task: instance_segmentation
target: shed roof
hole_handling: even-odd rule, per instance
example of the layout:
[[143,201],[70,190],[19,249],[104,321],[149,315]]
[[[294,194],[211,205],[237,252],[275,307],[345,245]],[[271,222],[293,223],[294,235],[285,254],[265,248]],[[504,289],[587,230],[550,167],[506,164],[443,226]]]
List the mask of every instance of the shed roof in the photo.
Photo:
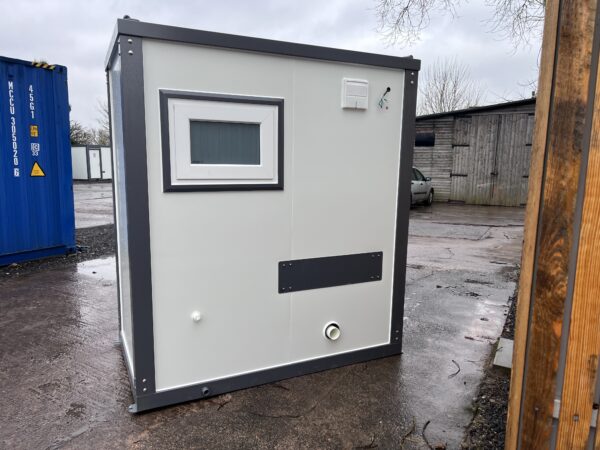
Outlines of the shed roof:
[[491,111],[496,109],[500,109],[518,106],[534,105],[536,101],[535,97],[531,98],[495,104],[483,106],[478,106],[466,108],[464,109],[432,114],[417,116],[416,121],[439,118],[445,116],[462,115],[483,112]]

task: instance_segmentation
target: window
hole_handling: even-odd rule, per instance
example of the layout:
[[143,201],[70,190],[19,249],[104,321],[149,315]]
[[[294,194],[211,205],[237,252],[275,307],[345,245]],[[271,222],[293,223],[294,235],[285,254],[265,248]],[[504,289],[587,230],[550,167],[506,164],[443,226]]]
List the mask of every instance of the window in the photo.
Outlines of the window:
[[190,147],[192,164],[227,164],[250,165],[260,165],[260,124],[225,122],[216,122],[192,120],[190,124],[190,134],[191,142]]
[[418,181],[425,181],[425,177],[422,174],[418,169],[413,168],[413,180]]
[[420,147],[434,147],[435,145],[435,133],[433,132],[417,132],[415,136],[415,146]]
[[162,144],[163,150],[163,191],[258,189],[283,189],[283,99],[169,91],[160,91]]

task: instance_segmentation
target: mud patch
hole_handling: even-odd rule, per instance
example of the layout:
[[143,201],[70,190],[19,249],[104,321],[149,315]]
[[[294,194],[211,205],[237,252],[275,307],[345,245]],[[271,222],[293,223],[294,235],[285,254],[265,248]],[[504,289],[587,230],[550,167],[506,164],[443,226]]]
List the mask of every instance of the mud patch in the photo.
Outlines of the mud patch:
[[76,418],[80,418],[84,415],[85,411],[85,405],[80,403],[71,403],[69,408],[66,413],[67,416]]

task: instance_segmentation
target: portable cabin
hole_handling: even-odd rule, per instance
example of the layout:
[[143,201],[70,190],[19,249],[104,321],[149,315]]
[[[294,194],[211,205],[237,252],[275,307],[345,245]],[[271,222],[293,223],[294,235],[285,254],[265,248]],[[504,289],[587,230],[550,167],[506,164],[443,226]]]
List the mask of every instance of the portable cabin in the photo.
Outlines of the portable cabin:
[[73,180],[84,181],[95,181],[108,180],[112,179],[112,166],[111,149],[107,146],[83,145],[75,145],[71,147],[72,164]]
[[401,353],[406,255],[418,60],[151,24],[119,19],[106,61],[112,119],[121,330],[121,337],[135,400],[129,409],[134,412],[221,393],[317,371]]

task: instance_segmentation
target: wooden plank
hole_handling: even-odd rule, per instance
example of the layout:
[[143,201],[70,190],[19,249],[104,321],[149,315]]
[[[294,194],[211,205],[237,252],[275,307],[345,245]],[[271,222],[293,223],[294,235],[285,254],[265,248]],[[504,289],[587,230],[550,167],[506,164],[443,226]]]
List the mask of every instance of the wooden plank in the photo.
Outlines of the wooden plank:
[[[599,360],[600,342],[600,276],[600,228],[597,223],[600,216],[600,76],[596,81],[596,92],[584,195],[575,281],[573,296],[570,327],[557,439],[557,448],[585,449],[589,438]],[[593,34],[593,29],[588,31]]]
[[[469,162],[471,159],[471,148],[464,146],[453,147],[453,157],[452,174],[466,174],[470,171]],[[468,177],[454,176],[451,179],[451,186],[450,201],[467,201],[469,181]]]
[[465,145],[469,145],[470,141],[470,135],[471,119],[470,117],[464,118],[456,118],[454,125],[453,139],[452,144],[456,146]]
[[533,141],[533,131],[535,127],[535,116],[533,115],[528,115],[527,127],[526,136],[526,145],[531,145]]
[[[532,116],[524,114],[519,114],[516,118],[516,127],[513,131],[512,141],[511,145],[512,151],[512,157],[511,162],[508,167],[514,167],[510,172],[510,180],[511,192],[508,206],[518,206],[527,202],[522,193],[526,192],[527,184],[527,179],[522,176],[529,173],[530,155],[531,147],[526,144],[526,136],[529,120]],[[523,190],[523,182],[525,182],[524,186]]]
[[494,181],[491,204],[505,206],[519,206],[521,203],[522,173],[527,173],[529,159],[527,155],[529,149],[525,147],[527,120],[528,114],[515,113],[502,116],[495,159],[494,170],[497,174],[492,180]]
[[417,122],[417,132],[430,132],[435,134],[435,145],[432,147],[415,147],[413,161],[413,165],[421,170],[424,175],[432,178],[432,184],[435,192],[434,201],[447,201],[449,197],[451,185],[450,173],[452,169],[452,148],[451,144],[453,127],[453,118],[444,118]]
[[[573,224],[581,156],[583,128],[588,89],[592,34],[587,26],[594,21],[595,2],[555,2],[548,2],[540,85],[543,96],[552,93],[552,98],[538,99],[537,119],[534,147],[543,144],[546,150],[534,149],[537,166],[540,154],[545,157],[544,172],[540,178],[530,179],[530,194],[543,179],[543,209],[535,222],[528,218],[529,227],[535,226],[539,231],[537,246],[526,246],[520,293],[530,286],[533,299],[529,329],[518,322],[515,346],[513,379],[515,392],[511,394],[507,436],[507,448],[515,448],[517,439],[522,449],[549,448],[553,422],[552,416],[554,395],[556,391],[557,374],[564,309],[569,277],[569,254],[573,241]],[[529,308],[529,294],[525,291],[525,305],[519,304],[520,322],[527,319]],[[560,3],[560,28],[556,37],[556,18],[558,3]],[[547,125],[547,133],[540,133],[545,121]],[[525,358],[527,362],[527,372],[522,377]],[[555,52],[548,53],[555,48],[557,39],[560,44]],[[522,394],[521,408],[519,413],[518,401]],[[534,275],[536,281],[532,287],[531,279]],[[547,110],[551,100],[550,116]],[[514,416],[520,413],[521,420]],[[515,429],[518,422],[519,432]],[[535,255],[535,270],[533,265]]]
[[536,117],[530,167],[527,206],[524,224],[524,238],[515,328],[513,359],[505,441],[505,450],[517,450],[519,433],[519,426],[523,386],[526,346],[529,321],[535,252],[543,176],[543,169],[546,147],[546,139],[549,116],[558,23],[559,0],[547,0],[546,5],[545,18],[538,87],[539,91],[536,103]]
[[466,198],[466,202],[470,204],[491,205],[492,193],[494,163],[498,139],[499,125],[501,121],[501,116],[496,114],[492,115],[481,115],[472,117],[470,143],[471,153],[467,171],[462,173],[467,173],[468,192]]
[[[529,171],[531,164],[531,155],[532,147],[526,143],[523,149],[522,149],[525,161],[522,172],[518,174],[521,180],[521,185],[520,204],[526,204],[527,202],[528,187],[529,181]],[[530,123],[528,119],[528,128]],[[533,116],[529,116],[530,118]]]

